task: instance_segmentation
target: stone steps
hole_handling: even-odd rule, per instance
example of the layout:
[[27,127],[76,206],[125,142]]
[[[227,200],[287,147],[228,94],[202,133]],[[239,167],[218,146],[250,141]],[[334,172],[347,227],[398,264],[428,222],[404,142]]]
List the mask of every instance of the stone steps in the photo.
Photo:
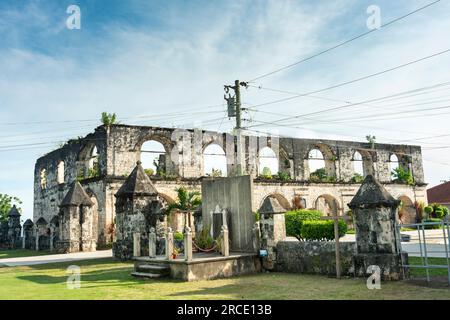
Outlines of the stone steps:
[[170,273],[170,268],[168,265],[164,264],[158,264],[146,263],[144,264],[136,264],[134,269],[135,269],[133,273],[131,275],[136,277],[145,278],[159,278],[168,276]]

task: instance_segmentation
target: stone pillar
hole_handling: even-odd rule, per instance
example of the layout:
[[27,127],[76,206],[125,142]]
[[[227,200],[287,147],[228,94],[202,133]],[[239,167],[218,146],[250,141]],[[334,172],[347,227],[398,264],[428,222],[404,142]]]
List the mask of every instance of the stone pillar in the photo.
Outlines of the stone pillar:
[[34,228],[35,240],[35,250],[38,251],[39,251],[39,229],[37,226]]
[[226,257],[230,256],[229,255],[229,238],[228,227],[225,225],[223,225],[221,229],[221,254]]
[[25,231],[22,238],[22,249],[25,249],[26,247],[26,236]]
[[407,264],[408,257],[406,253],[400,255],[400,249],[398,246],[400,242],[399,235],[395,230],[398,217],[397,209],[400,201],[393,198],[381,184],[369,174],[365,179],[356,195],[348,205],[352,209],[356,236],[356,241],[357,253],[354,257],[355,273],[357,276],[366,277],[372,274],[373,265],[380,268],[381,272],[381,279],[386,280],[399,280],[407,277],[407,271],[402,266],[402,264]]
[[156,237],[155,228],[151,226],[148,238],[149,244],[149,257],[151,258],[155,258],[156,256]]
[[140,233],[133,233],[133,255],[134,257],[138,257],[141,256],[141,252],[140,237]]
[[166,246],[165,251],[166,259],[168,260],[172,260],[172,255],[174,246],[173,241],[174,241],[172,228],[168,227],[167,229],[165,245]]
[[54,231],[52,227],[50,227],[49,230],[50,230],[49,237],[49,249],[51,253],[53,250],[53,241]]
[[253,250],[255,253],[259,253],[260,245],[260,229],[259,222],[255,222],[254,226],[252,230],[253,236]]
[[193,260],[192,243],[192,234],[190,226],[185,228],[184,241],[184,247],[185,261],[187,261],[188,262]]

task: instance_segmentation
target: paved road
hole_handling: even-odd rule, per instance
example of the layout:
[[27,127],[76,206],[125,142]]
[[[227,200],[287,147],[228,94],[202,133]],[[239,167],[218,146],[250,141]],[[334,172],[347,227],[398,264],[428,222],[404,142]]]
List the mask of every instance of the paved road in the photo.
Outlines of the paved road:
[[24,257],[16,258],[0,259],[0,266],[7,266],[11,267],[16,266],[24,266],[44,264],[56,262],[68,262],[84,260],[96,259],[112,257],[112,250],[101,250],[103,251],[89,252],[83,252],[64,254],[57,254],[40,256]]

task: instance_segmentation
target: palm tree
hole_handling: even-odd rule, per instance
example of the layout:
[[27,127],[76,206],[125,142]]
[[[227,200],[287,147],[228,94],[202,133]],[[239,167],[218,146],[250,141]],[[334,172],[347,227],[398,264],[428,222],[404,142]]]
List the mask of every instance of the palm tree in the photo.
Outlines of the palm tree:
[[[196,191],[189,191],[184,187],[180,187],[176,189],[177,193],[177,201],[173,203],[169,204],[166,210],[166,213],[169,214],[175,211],[183,212],[186,216],[187,213],[189,218],[189,226],[191,225],[191,221],[190,213],[198,208],[202,203],[200,196],[200,192]],[[187,220],[185,217],[185,227]]]

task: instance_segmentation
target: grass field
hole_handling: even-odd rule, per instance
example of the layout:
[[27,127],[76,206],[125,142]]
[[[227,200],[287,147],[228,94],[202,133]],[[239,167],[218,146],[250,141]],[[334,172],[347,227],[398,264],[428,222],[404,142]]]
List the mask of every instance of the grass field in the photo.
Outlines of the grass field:
[[[63,263],[24,267],[6,267],[0,268],[0,299],[347,299],[450,299],[450,289],[446,288],[441,289],[417,286],[406,282],[383,282],[380,290],[367,290],[365,279],[346,279],[338,280],[324,276],[274,273],[264,273],[219,280],[192,282],[182,282],[169,279],[148,280],[136,279],[130,276],[132,269],[132,264],[119,262],[109,259],[103,259],[69,263]],[[66,285],[67,276],[66,269],[70,264],[78,264],[81,268],[81,289],[68,289]]]
[[32,256],[36,256],[47,255],[52,254],[50,253],[52,252],[43,250],[41,251],[29,250],[21,249],[17,249],[15,250],[1,250],[0,253],[0,259],[14,258]]

